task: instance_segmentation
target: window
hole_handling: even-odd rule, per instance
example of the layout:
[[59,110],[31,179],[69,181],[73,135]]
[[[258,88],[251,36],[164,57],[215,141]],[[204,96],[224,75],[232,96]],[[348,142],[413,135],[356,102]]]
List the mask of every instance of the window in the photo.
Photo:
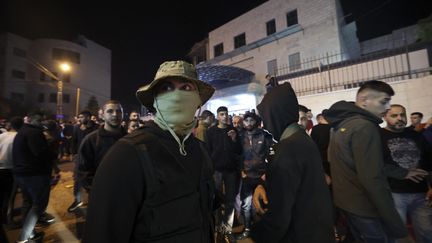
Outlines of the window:
[[278,60],[274,59],[267,62],[267,73],[271,76],[276,76],[277,72],[277,61]]
[[70,101],[70,95],[68,94],[63,93],[62,95],[63,103],[69,103]]
[[46,74],[44,72],[40,72],[40,80],[42,81],[46,81]]
[[13,49],[13,53],[15,56],[22,57],[26,57],[26,51],[22,49],[15,47]]
[[57,101],[57,93],[50,93],[49,99],[49,103],[56,103]]
[[276,32],[276,24],[275,19],[273,19],[269,21],[266,24],[266,26],[267,36],[272,34]]
[[300,55],[300,53],[299,52],[289,55],[289,70],[291,71],[296,70],[301,68]]
[[65,61],[69,61],[78,64],[80,63],[80,53],[79,53],[72,51],[56,48],[54,48],[52,52],[52,57],[54,60]]
[[293,11],[288,12],[286,16],[287,20],[287,27],[288,27],[298,24],[297,10],[293,10]]
[[39,93],[38,95],[38,99],[37,99],[39,103],[44,103],[45,101],[45,97],[44,93]]
[[24,102],[24,94],[20,93],[12,92],[11,95],[11,100],[17,102],[21,103]]
[[243,33],[235,37],[234,38],[234,47],[235,49],[240,47],[246,45],[246,38],[245,33]]
[[216,57],[222,55],[224,52],[223,47],[223,43],[221,43],[214,46],[214,57]]
[[17,70],[12,70],[12,77],[15,78],[21,79],[25,79],[26,76],[25,72]]

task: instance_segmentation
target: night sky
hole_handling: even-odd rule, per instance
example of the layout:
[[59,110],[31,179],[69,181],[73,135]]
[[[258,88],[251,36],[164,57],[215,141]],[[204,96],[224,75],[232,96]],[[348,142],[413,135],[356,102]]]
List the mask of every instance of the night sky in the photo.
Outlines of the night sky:
[[[265,2],[265,0],[172,1],[114,1],[118,4],[113,4],[106,1],[96,4],[92,1],[46,0],[31,1],[25,0],[6,0],[0,6],[1,16],[6,19],[0,21],[0,32],[8,31],[30,39],[39,38],[55,38],[67,40],[72,40],[80,34],[112,50],[112,98],[120,100],[127,110],[138,106],[138,102],[134,95],[137,88],[147,82],[151,81],[160,63],[166,60],[184,59],[193,44],[204,39],[209,32],[240,15]],[[414,24],[421,18],[428,16],[432,10],[426,0],[341,0],[348,22],[356,20],[360,40],[368,39],[389,33],[394,29]]]

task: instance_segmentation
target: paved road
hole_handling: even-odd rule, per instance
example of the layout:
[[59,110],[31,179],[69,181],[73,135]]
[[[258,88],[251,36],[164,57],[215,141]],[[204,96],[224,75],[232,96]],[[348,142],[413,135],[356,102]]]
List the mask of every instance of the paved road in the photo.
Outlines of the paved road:
[[[69,162],[65,162],[59,165],[61,172],[61,178],[58,184],[52,187],[50,197],[50,199],[47,211],[56,217],[56,221],[54,224],[44,227],[38,227],[37,230],[41,230],[45,232],[44,243],[79,243],[82,235],[85,219],[87,200],[87,195],[83,191],[83,198],[84,206],[83,206],[72,213],[67,212],[67,209],[73,201],[73,163]],[[21,229],[12,229],[7,231],[8,237],[10,242],[15,242],[19,235]],[[21,195],[18,193],[15,204],[15,208],[19,208],[21,204]],[[250,243],[250,240],[246,239],[247,240],[238,241],[238,243]],[[19,222],[20,216],[18,214],[14,219]],[[239,231],[241,229],[236,227],[235,231]]]
[[[61,174],[61,178],[58,184],[52,187],[50,197],[50,199],[47,211],[56,217],[56,221],[54,224],[44,227],[38,227],[37,230],[41,230],[45,232],[44,243],[79,243],[80,241],[78,238],[82,235],[83,227],[85,220],[85,213],[86,209],[87,195],[83,196],[84,206],[73,213],[66,212],[73,199],[72,193],[73,189],[73,163],[69,162],[60,164]],[[20,232],[20,229],[13,229],[8,231],[8,237],[10,242],[16,241]],[[21,204],[21,195],[18,193],[15,204],[15,208],[19,208]],[[21,216],[17,215],[14,220],[19,221]]]

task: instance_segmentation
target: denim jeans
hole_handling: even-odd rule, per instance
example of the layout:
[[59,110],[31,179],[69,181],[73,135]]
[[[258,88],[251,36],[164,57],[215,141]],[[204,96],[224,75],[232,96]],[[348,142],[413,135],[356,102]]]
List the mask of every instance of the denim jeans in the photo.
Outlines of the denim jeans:
[[259,184],[260,180],[259,178],[255,179],[256,178],[249,178],[247,177],[242,179],[242,184],[240,192],[241,206],[241,212],[244,219],[244,227],[250,229],[252,218],[253,213],[254,215],[254,209],[252,203],[252,199],[253,193],[258,184]]
[[382,221],[378,218],[363,217],[344,211],[342,212],[345,216],[349,227],[356,240],[359,242],[370,243],[395,243],[395,240],[389,237],[384,228]]
[[426,193],[392,193],[396,208],[402,219],[405,224],[407,223],[407,216],[409,216],[412,224],[415,237],[417,243],[432,243],[432,208],[427,206]]
[[20,176],[15,176],[16,181],[18,185],[21,189],[24,197],[26,197],[30,203],[30,209],[25,217],[23,224],[22,231],[19,238],[20,241],[27,240],[32,234],[35,226],[40,215],[45,211],[48,204],[49,199],[50,187],[50,174],[46,175]]

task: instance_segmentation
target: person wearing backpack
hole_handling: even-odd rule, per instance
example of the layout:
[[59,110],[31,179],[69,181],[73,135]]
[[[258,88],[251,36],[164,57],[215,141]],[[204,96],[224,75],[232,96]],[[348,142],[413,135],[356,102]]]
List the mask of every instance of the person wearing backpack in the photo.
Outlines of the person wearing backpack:
[[95,176],[90,197],[83,239],[83,243],[103,242],[108,243],[143,242],[183,242],[206,243],[214,241],[212,216],[214,193],[213,170],[211,161],[203,142],[193,136],[192,131],[196,124],[195,112],[214,94],[214,87],[198,79],[195,67],[184,61],[168,61],[161,64],[153,81],[137,90],[137,97],[144,106],[155,114],[153,120],[118,141],[108,152],[100,164]]

